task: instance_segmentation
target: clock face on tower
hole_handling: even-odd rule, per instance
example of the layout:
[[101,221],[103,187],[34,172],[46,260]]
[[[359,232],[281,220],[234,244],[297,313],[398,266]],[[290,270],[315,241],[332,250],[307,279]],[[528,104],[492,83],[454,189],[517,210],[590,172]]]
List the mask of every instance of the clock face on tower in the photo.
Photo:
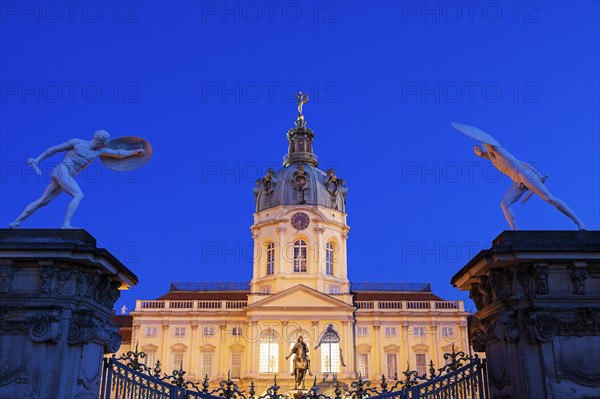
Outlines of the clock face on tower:
[[310,219],[308,215],[302,212],[298,212],[293,215],[291,219],[291,223],[294,228],[298,230],[302,230],[306,229],[309,225],[310,221]]

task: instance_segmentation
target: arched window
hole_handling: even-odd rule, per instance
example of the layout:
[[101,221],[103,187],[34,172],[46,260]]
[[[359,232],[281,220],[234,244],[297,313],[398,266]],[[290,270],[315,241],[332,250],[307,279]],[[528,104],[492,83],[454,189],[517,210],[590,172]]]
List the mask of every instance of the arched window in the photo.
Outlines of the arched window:
[[294,244],[294,272],[307,272],[307,243],[303,240],[296,240]]
[[269,275],[275,274],[274,273],[275,251],[275,246],[272,242],[267,245],[267,267],[266,274]]
[[333,275],[334,273],[333,265],[334,263],[334,246],[332,243],[328,242],[326,245],[326,255],[325,259],[326,267],[326,274],[329,275]]
[[332,373],[340,372],[340,348],[339,344],[340,340],[339,336],[335,330],[334,330],[332,325],[329,325],[326,331],[321,338],[319,345],[321,348],[321,371],[325,373],[334,372]]
[[273,330],[269,329],[262,334],[260,338],[259,355],[259,372],[264,373],[278,373],[278,357],[279,359],[278,351],[279,347],[278,342],[278,336]]

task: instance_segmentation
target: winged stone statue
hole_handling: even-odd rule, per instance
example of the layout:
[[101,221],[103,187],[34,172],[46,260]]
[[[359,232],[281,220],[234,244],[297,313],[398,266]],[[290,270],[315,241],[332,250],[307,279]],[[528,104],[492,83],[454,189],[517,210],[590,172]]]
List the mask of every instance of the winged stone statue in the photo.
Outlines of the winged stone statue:
[[553,195],[544,184],[547,178],[535,169],[531,164],[519,160],[508,151],[496,140],[489,134],[478,128],[460,123],[452,122],[451,126],[460,132],[480,142],[474,147],[475,155],[490,160],[497,169],[515,182],[506,192],[502,198],[501,205],[504,215],[513,231],[517,229],[516,216],[510,207],[528,191],[522,203],[526,202],[532,194],[536,194],[545,201],[553,205],[561,212],[570,218],[577,226],[579,230],[585,230],[585,225],[568,206],[565,202]]

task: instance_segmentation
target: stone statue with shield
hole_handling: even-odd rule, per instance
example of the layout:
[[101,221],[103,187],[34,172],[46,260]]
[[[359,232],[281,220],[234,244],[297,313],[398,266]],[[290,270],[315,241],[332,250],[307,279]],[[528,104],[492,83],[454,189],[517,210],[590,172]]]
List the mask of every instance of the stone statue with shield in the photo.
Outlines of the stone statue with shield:
[[50,174],[51,180],[40,197],[25,207],[24,211],[8,226],[14,229],[19,228],[22,222],[40,208],[46,205],[64,191],[72,197],[68,205],[61,228],[72,229],[71,220],[83,197],[83,193],[75,179],[76,176],[97,158],[99,157],[104,165],[116,171],[129,171],[137,169],[149,161],[152,155],[152,148],[146,140],[133,136],[123,137],[110,141],[110,134],[103,130],[99,130],[94,133],[92,140],[73,139],[49,148],[37,157],[28,159],[28,165],[32,167],[37,174],[42,175],[39,165],[41,161],[59,152],[66,152],[62,161],[52,169]]

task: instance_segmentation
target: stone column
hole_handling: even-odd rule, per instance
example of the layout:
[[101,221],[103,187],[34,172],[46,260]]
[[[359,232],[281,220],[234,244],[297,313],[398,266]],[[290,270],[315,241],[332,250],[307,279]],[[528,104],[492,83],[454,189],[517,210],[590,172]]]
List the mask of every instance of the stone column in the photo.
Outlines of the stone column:
[[381,326],[379,321],[375,321],[373,325],[373,329],[375,344],[371,352],[373,355],[373,365],[370,371],[370,375],[364,376],[363,375],[364,379],[371,379],[371,376],[376,376],[381,374],[381,356],[380,351],[382,350],[381,345],[381,340],[380,336],[381,330]]
[[222,321],[219,325],[219,338],[220,340],[217,351],[219,352],[214,355],[218,356],[217,362],[217,366],[216,379],[221,380],[227,376],[227,372],[229,368],[229,358],[226,359],[226,344],[227,328],[227,324]]
[[160,356],[160,360],[163,367],[170,374],[173,370],[173,359],[170,352],[171,352],[167,346],[169,330],[169,325],[168,321],[163,320],[161,327],[162,327],[161,334]]
[[538,398],[564,398],[598,397],[600,390],[600,363],[597,358],[600,351],[600,231],[506,231],[494,240],[491,248],[480,252],[452,278],[452,283],[462,290],[468,290],[478,310],[470,324],[470,339],[475,351],[486,351],[491,398],[523,397]]
[[95,239],[84,230],[27,229],[19,230],[0,229],[0,351],[0,385],[2,398],[69,398],[94,397],[98,396],[103,355],[117,351],[121,341],[117,326],[110,322],[114,304],[120,295],[120,290],[137,284],[137,277],[105,249],[97,248]]
[[190,377],[194,377],[198,381],[202,382],[202,379],[200,375],[200,369],[198,356],[199,350],[197,347],[198,321],[193,319],[190,324],[190,328],[191,340],[189,357],[190,361],[190,365],[188,367]]

